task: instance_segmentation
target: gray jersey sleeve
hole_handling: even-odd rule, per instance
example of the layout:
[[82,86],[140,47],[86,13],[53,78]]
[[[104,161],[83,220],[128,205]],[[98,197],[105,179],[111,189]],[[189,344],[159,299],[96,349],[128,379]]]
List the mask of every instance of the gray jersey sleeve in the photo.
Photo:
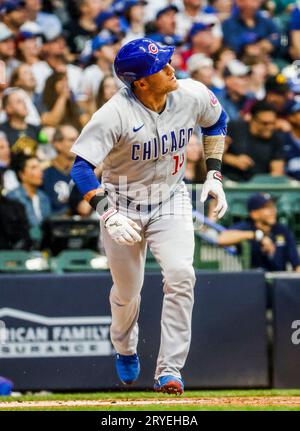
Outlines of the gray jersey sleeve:
[[199,111],[197,119],[197,123],[202,127],[209,127],[216,123],[220,116],[222,111],[222,107],[219,102],[215,95],[203,84],[198,81],[191,79],[186,79],[184,83],[184,87],[196,97],[198,103]]
[[83,129],[80,135],[73,145],[71,149],[72,152],[86,160],[95,166],[98,166],[106,157],[119,140],[122,133],[121,119],[115,103],[113,99],[112,99],[97,111]]

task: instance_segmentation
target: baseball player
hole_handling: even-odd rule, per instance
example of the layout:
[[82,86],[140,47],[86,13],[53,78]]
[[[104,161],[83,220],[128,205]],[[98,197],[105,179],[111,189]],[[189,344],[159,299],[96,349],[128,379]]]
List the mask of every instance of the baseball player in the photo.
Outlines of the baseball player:
[[[77,155],[71,175],[84,197],[99,214],[104,245],[113,280],[110,298],[112,316],[111,339],[116,352],[116,371],[123,384],[133,383],[139,376],[140,364],[137,352],[138,338],[138,320],[140,305],[140,295],[143,283],[146,252],[147,245],[161,267],[164,284],[164,295],[161,322],[161,340],[155,375],[154,389],[161,392],[181,394],[185,387],[180,373],[188,354],[191,336],[191,320],[194,298],[193,294],[195,279],[193,266],[194,236],[190,198],[183,180],[185,168],[185,153],[187,144],[196,125],[202,126],[204,149],[208,174],[202,189],[201,199],[203,203],[210,194],[217,200],[215,210],[220,219],[226,211],[227,205],[222,185],[221,166],[226,128],[226,116],[215,96],[201,83],[188,79],[177,81],[171,63],[174,47],[161,47],[147,37],[131,41],[122,47],[115,58],[115,72],[125,86],[95,113],[74,144],[71,150]],[[97,180],[93,169],[103,162],[102,184]]]

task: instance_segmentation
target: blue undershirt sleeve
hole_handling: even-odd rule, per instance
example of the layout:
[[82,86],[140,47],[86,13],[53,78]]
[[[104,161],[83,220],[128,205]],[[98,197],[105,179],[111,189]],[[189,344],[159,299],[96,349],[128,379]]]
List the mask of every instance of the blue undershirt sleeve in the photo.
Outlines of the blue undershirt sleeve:
[[203,135],[208,136],[212,136],[221,135],[225,136],[227,132],[227,116],[224,110],[224,108],[221,113],[219,118],[216,123],[209,127],[201,127]]
[[92,190],[98,189],[101,185],[96,176],[94,172],[95,167],[90,163],[77,155],[70,173],[71,177],[77,186],[79,190],[83,196]]

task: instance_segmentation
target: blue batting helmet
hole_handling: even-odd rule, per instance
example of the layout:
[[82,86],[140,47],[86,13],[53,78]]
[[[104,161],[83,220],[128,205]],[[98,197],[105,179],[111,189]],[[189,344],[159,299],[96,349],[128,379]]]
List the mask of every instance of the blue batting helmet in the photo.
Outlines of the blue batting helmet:
[[163,47],[159,45],[151,39],[147,38],[141,38],[132,41],[124,45],[119,51],[114,62],[115,71],[119,79],[128,86],[130,86],[132,82],[148,76],[158,72],[165,67],[165,66],[169,61],[174,51],[174,47],[172,46]]

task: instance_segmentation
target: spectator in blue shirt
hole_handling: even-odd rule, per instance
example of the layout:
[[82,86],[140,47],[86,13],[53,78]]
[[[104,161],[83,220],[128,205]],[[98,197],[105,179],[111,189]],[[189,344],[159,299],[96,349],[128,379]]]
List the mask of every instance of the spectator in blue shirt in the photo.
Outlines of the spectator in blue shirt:
[[292,11],[291,14],[289,29],[290,33],[289,35],[290,41],[290,45],[289,52],[291,57],[295,60],[299,60],[300,56],[300,6],[296,5]]
[[237,245],[246,240],[250,241],[251,247],[251,264],[252,268],[262,268],[268,271],[286,271],[289,263],[295,272],[300,272],[300,259],[293,234],[288,227],[277,222],[277,210],[274,202],[269,194],[264,194],[256,193],[250,197],[247,204],[249,217],[248,220],[237,223],[227,230],[223,231],[219,236],[218,241],[219,245],[224,246]]
[[67,124],[58,127],[55,132],[53,139],[53,145],[57,153],[56,157],[51,161],[51,165],[44,171],[43,182],[42,188],[46,193],[50,199],[52,211],[55,215],[68,213],[69,207],[69,200],[71,188],[70,181],[71,183],[70,171],[74,161],[74,155],[69,151],[78,136],[78,131],[72,126]]
[[237,53],[239,53],[241,47],[245,40],[251,39],[254,36],[260,39],[260,44],[262,51],[269,53],[276,52],[280,45],[280,35],[276,26],[272,19],[267,17],[259,10],[261,6],[261,0],[236,0],[236,6],[230,18],[224,21],[223,24],[224,44],[232,48]]
[[288,114],[287,119],[291,126],[291,131],[284,135],[284,150],[286,161],[286,173],[290,176],[300,181],[300,102],[293,101],[295,102],[288,107]]
[[16,172],[17,175],[20,182],[20,186],[7,194],[8,198],[19,202],[23,204],[31,230],[31,237],[36,240],[40,240],[41,234],[39,228],[44,220],[48,218],[51,214],[51,207],[49,198],[44,192],[39,189],[42,183],[43,175],[41,165],[38,159],[34,156],[28,156],[21,153],[16,154],[12,162],[12,166]]
[[242,116],[247,105],[250,100],[254,99],[254,95],[249,92],[249,77],[251,73],[251,69],[247,66],[238,60],[234,59],[227,63],[223,73],[225,86],[218,94],[218,99],[226,112],[230,120],[238,120]]
[[290,22],[290,30],[300,30],[300,8],[299,4],[297,5],[295,5],[291,13]]

